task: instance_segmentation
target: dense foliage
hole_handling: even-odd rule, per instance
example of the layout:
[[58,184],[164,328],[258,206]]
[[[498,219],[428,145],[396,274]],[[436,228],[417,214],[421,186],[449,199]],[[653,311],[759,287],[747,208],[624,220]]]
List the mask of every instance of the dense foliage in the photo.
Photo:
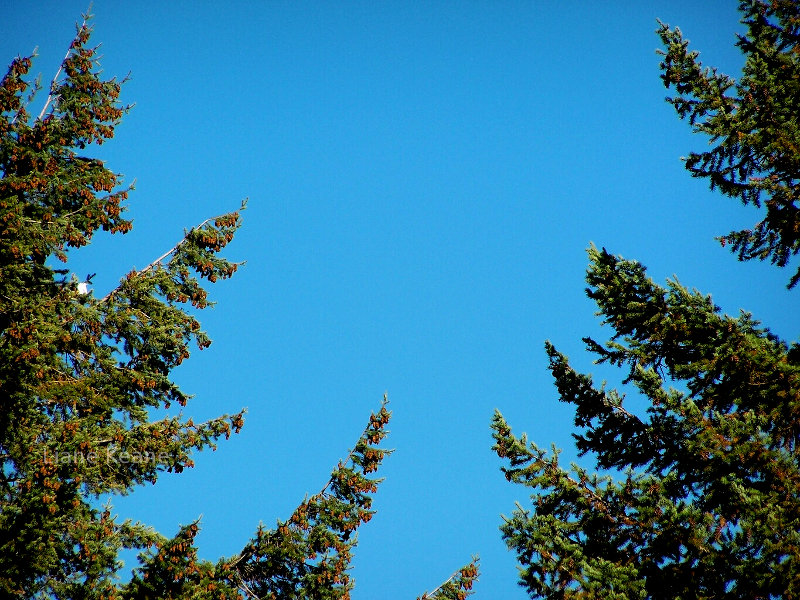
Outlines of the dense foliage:
[[[763,219],[750,229],[732,232],[719,239],[724,244],[729,244],[742,260],[758,258],[784,267],[800,250],[800,137],[800,7],[796,0],[777,0],[769,2],[750,0],[739,3],[747,33],[739,36],[737,45],[746,57],[742,74],[738,81],[713,69],[703,68],[697,51],[690,51],[680,31],[662,24],[658,32],[664,45],[661,77],[666,87],[674,89],[678,95],[670,100],[681,119],[688,119],[696,132],[709,136],[713,146],[710,150],[690,153],[684,164],[694,177],[708,178],[712,188],[744,203],[766,208]],[[790,281],[790,288],[800,280],[799,268]]]
[[[153,419],[153,410],[186,405],[190,398],[171,380],[171,371],[189,357],[192,344],[202,349],[211,344],[195,316],[210,304],[201,280],[212,282],[233,276],[239,265],[219,256],[240,225],[239,211],[212,218],[188,231],[176,245],[145,268],[129,272],[112,291],[100,298],[65,268],[71,252],[90,243],[96,232],[125,233],[133,226],[123,215],[129,188],[101,161],[84,155],[88,148],[110,139],[127,109],[119,103],[120,81],[101,79],[86,22],[80,26],[38,117],[29,113],[38,87],[26,79],[32,59],[15,58],[0,86],[0,399],[0,596],[23,598],[320,598],[348,598],[353,583],[348,571],[358,527],[372,518],[371,501],[380,480],[374,474],[388,451],[379,447],[390,415],[384,403],[371,419],[348,457],[339,463],[323,490],[303,502],[286,521],[278,521],[274,529],[260,528],[239,555],[213,563],[198,559],[194,543],[198,523],[185,524],[171,539],[138,522],[118,522],[108,508],[98,507],[97,496],[132,492],[140,483],[156,483],[160,473],[193,467],[192,453],[209,447],[243,427],[243,411],[199,423],[180,416]],[[474,560],[426,598],[465,598],[478,574]],[[140,565],[127,583],[118,580],[120,550],[141,549]]]
[[502,526],[503,535],[523,564],[522,581],[532,594],[545,597],[650,598],[768,598],[800,594],[800,451],[799,447],[800,369],[796,351],[758,326],[747,313],[736,318],[721,315],[709,298],[672,282],[664,289],[651,281],[640,264],[590,249],[589,294],[616,333],[607,344],[584,340],[599,361],[626,369],[625,381],[650,401],[645,415],[626,409],[624,395],[594,385],[591,378],[572,369],[567,359],[548,343],[547,351],[560,400],[574,404],[577,448],[581,454],[592,454],[607,475],[592,474],[576,466],[565,470],[556,452],[548,453],[515,434],[498,412],[493,419],[495,451],[509,463],[503,470],[509,480],[534,489],[533,510],[520,508]]
[[[646,409],[636,410],[621,392],[594,384],[590,376],[576,372],[550,342],[545,346],[560,399],[574,406],[577,450],[594,458],[599,472],[560,464],[558,450],[548,452],[515,433],[499,412],[493,418],[494,451],[504,460],[504,476],[532,491],[532,507],[519,506],[500,528],[509,547],[516,552],[521,568],[521,583],[533,598],[716,598],[792,598],[800,596],[800,346],[780,340],[745,313],[735,317],[723,315],[708,297],[673,282],[662,288],[647,277],[643,265],[591,247],[587,292],[614,333],[607,343],[583,339],[598,361],[623,369],[623,383],[647,401]],[[731,96],[732,79],[702,69],[677,30],[659,29],[666,48],[662,71],[666,85],[675,85],[681,96],[671,100],[681,116],[689,116],[697,131],[712,136],[713,150],[688,156],[686,164],[694,176],[709,177],[712,186],[747,203],[766,204],[766,218],[752,230],[724,236],[744,258],[761,257],[783,266],[798,251],[797,172],[800,156],[797,134],[798,97],[798,6],[796,2],[741,2],[748,33],[738,41],[747,58],[744,75]]]

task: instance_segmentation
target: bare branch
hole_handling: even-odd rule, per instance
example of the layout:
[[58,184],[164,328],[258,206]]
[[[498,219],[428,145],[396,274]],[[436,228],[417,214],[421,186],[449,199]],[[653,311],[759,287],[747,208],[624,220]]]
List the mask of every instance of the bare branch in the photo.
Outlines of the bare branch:
[[[73,49],[72,42],[55,75],[51,82],[50,89],[46,102],[36,120],[41,120],[54,97],[54,92],[56,88],[58,79],[63,69],[64,62],[68,59]],[[83,16],[83,21],[79,30],[85,27],[90,16],[88,13]]]

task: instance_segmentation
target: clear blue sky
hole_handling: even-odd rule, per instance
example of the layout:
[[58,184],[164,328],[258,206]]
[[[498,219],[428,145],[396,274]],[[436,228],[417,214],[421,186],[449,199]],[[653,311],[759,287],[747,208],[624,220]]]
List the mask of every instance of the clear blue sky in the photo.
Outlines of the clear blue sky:
[[[706,143],[675,118],[658,75],[656,18],[681,27],[707,62],[735,75],[742,61],[732,42],[739,26],[734,1],[584,2],[123,2],[94,0],[95,33],[107,75],[131,75],[122,100],[136,104],[112,141],[95,152],[136,187],[129,204],[135,230],[125,237],[103,238],[71,258],[76,273],[97,271],[96,292],[105,293],[133,266],[144,266],[180,239],[183,229],[250,199],[242,230],[227,255],[248,263],[233,280],[213,286],[216,307],[201,316],[215,344],[180,367],[176,379],[196,397],[184,412],[197,420],[248,407],[245,430],[215,451],[196,456],[196,468],[114,501],[117,514],[151,523],[167,535],[201,515],[200,555],[212,559],[239,551],[258,525],[287,517],[304,496],[318,491],[339,459],[344,457],[386,390],[394,413],[388,444],[397,450],[385,463],[375,519],[361,529],[354,565],[355,598],[413,599],[479,553],[483,571],[475,599],[526,597],[516,583],[516,563],[499,536],[500,515],[527,501],[526,491],[505,482],[491,448],[489,421],[495,408],[545,448],[553,441],[572,459],[571,411],[559,403],[546,367],[542,341],[549,338],[582,369],[596,372],[579,339],[586,334],[606,339],[584,294],[585,249],[591,241],[646,264],[657,282],[676,274],[682,283],[709,293],[730,314],[744,307],[784,338],[798,338],[797,297],[783,288],[791,273],[763,264],[740,264],[712,238],[755,222],[757,213],[711,193],[685,172],[678,157]],[[5,60],[40,49],[34,68],[48,82],[63,57],[85,0],[0,1],[0,49]]]

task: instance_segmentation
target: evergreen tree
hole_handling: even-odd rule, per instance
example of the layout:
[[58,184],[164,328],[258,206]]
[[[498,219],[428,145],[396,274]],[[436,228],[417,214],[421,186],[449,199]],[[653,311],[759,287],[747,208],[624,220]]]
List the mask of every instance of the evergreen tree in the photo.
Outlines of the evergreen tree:
[[[712,189],[760,208],[763,203],[766,209],[763,219],[751,229],[732,232],[718,239],[724,245],[729,244],[742,261],[756,258],[784,266],[800,251],[800,148],[800,6],[795,0],[747,0],[739,3],[747,33],[738,37],[737,45],[746,57],[743,72],[738,82],[714,69],[704,69],[696,51],[690,51],[679,29],[672,29],[662,23],[658,33],[665,47],[661,76],[666,87],[675,89],[678,95],[669,99],[681,119],[688,119],[694,130],[710,137],[713,148],[704,152],[691,152],[684,162],[693,177],[707,178]],[[800,280],[800,267],[789,282],[791,288]]]
[[[120,82],[100,78],[87,24],[83,21],[37,117],[28,112],[38,87],[27,80],[31,57],[14,59],[0,85],[0,399],[0,596],[21,598],[142,599],[180,598],[347,599],[353,584],[348,571],[358,527],[372,518],[371,502],[379,481],[374,474],[388,451],[380,447],[390,415],[384,403],[371,419],[347,458],[338,464],[326,485],[271,530],[261,526],[239,555],[213,563],[198,559],[194,542],[198,523],[186,524],[170,539],[139,522],[118,522],[108,509],[97,508],[98,495],[129,493],[145,482],[155,483],[163,471],[179,472],[192,465],[192,455],[241,430],[244,410],[200,423],[178,416],[154,420],[150,409],[186,405],[190,398],[170,379],[172,369],[190,356],[190,347],[206,348],[210,343],[195,315],[210,304],[201,280],[212,282],[232,276],[240,265],[219,256],[241,223],[239,211],[209,219],[186,233],[178,244],[143,269],[130,271],[111,292],[99,298],[57,263],[67,263],[71,251],[89,244],[96,232],[127,233],[132,223],[123,216],[129,188],[99,160],[84,155],[88,147],[110,139],[127,108],[119,104]],[[425,598],[465,598],[478,574],[474,560]],[[119,583],[119,551],[139,548],[141,563],[128,583]]]
[[[591,247],[587,293],[615,334],[604,344],[585,337],[584,342],[597,361],[624,369],[623,382],[648,401],[646,410],[631,410],[622,393],[594,384],[590,376],[576,372],[549,341],[545,347],[560,400],[575,406],[576,450],[595,459],[599,473],[576,466],[562,467],[557,449],[548,452],[514,432],[498,411],[492,421],[495,451],[503,460],[506,479],[532,489],[532,507],[519,506],[500,528],[508,547],[516,552],[521,568],[521,583],[534,598],[795,598],[800,592],[800,345],[783,342],[744,312],[736,318],[721,314],[710,298],[671,281],[663,288],[648,278],[642,265]],[[796,120],[798,113],[798,7],[796,2],[750,2],[740,3],[749,32],[738,41],[748,60],[735,97],[726,96],[733,80],[701,68],[678,31],[662,25],[659,32],[666,46],[663,77],[667,85],[676,85],[681,97],[672,100],[680,116],[688,116],[699,132],[710,134],[717,145],[709,152],[691,155],[686,164],[694,176],[708,177],[713,187],[756,205],[766,196],[767,216],[754,230],[726,235],[743,258],[768,257],[781,266],[797,251],[798,150]]]

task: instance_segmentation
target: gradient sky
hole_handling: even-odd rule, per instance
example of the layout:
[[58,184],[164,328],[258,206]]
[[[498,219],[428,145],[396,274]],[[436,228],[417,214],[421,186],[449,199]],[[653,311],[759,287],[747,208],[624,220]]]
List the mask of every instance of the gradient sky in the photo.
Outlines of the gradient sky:
[[[92,152],[137,185],[128,205],[135,229],[124,237],[103,237],[70,258],[78,275],[96,271],[95,292],[105,294],[131,267],[143,267],[179,240],[184,229],[249,200],[242,229],[226,255],[248,263],[233,279],[211,288],[218,305],[200,316],[215,344],[180,367],[175,377],[195,398],[183,412],[198,420],[248,407],[246,428],[216,451],[197,455],[195,468],[113,501],[116,514],[150,523],[167,536],[201,515],[200,556],[211,559],[238,553],[260,523],[288,517],[305,495],[318,492],[388,391],[393,417],[388,445],[397,450],[385,463],[373,521],[361,528],[354,564],[355,598],[414,599],[479,553],[483,565],[475,599],[527,597],[517,585],[516,561],[499,536],[500,515],[527,501],[526,490],[506,483],[491,447],[489,422],[495,408],[543,447],[555,443],[573,461],[571,410],[558,402],[542,345],[549,338],[581,368],[618,383],[618,373],[594,368],[579,338],[589,334],[607,340],[583,291],[589,242],[644,263],[658,283],[676,274],[683,284],[707,292],[730,315],[746,308],[783,338],[798,338],[797,293],[784,290],[791,272],[759,263],[739,263],[712,237],[754,224],[758,213],[712,193],[684,170],[679,157],[704,146],[667,104],[658,69],[656,18],[681,28],[707,63],[735,76],[742,64],[733,33],[740,29],[734,1],[592,2],[126,2],[94,0],[92,11],[106,75],[130,76],[122,101],[135,104],[111,141]],[[86,6],[85,0],[0,0],[0,49],[6,62],[39,48],[33,70],[47,82],[54,74]]]

